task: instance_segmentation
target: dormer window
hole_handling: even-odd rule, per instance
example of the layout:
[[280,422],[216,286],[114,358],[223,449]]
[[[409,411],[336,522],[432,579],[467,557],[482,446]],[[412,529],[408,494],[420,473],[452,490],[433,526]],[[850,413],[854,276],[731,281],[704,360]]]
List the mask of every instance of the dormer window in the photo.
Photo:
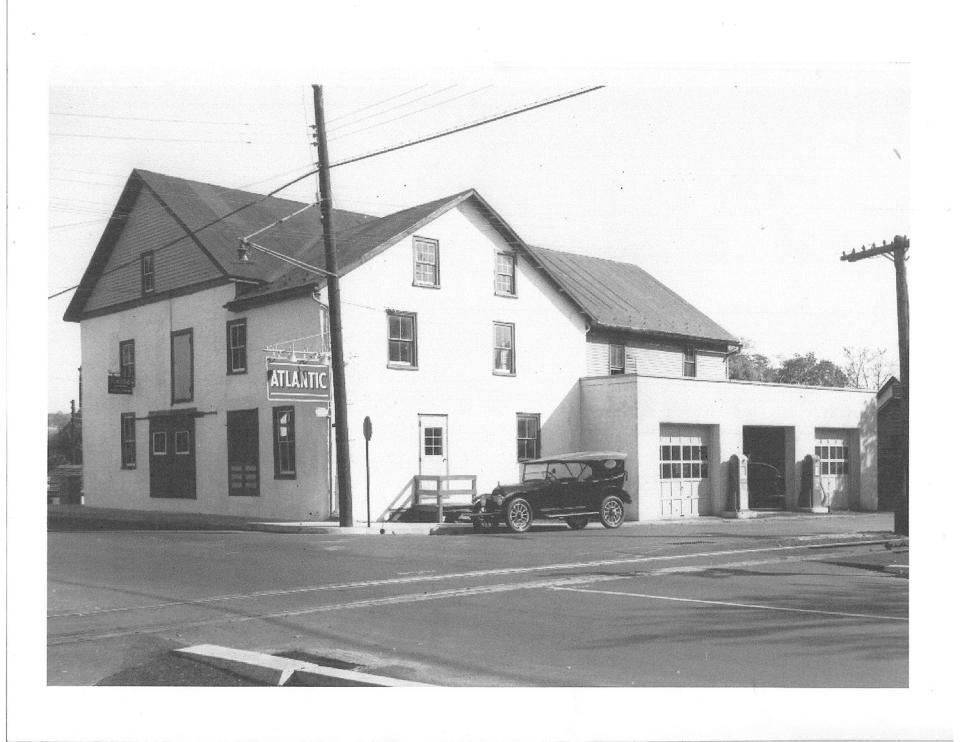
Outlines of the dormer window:
[[625,346],[621,344],[611,344],[609,347],[609,371],[610,375],[621,375],[625,373]]
[[439,271],[439,246],[438,241],[419,237],[415,237],[413,241],[414,257],[414,285],[418,286],[439,288],[440,284]]
[[143,253],[140,260],[141,274],[141,285],[142,293],[150,293],[154,291],[155,285],[154,262],[154,255],[152,251]]

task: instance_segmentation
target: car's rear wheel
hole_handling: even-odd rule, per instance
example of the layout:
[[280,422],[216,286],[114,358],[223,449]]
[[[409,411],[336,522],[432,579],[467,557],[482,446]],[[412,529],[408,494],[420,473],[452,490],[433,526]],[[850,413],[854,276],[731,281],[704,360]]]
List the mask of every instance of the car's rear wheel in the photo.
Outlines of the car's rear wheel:
[[520,497],[512,499],[507,505],[506,510],[506,525],[513,531],[519,533],[525,532],[529,529],[533,519],[532,509],[528,501]]
[[599,510],[599,517],[603,526],[607,528],[617,528],[622,524],[624,517],[623,501],[617,495],[608,495],[602,501]]
[[574,530],[580,530],[585,528],[588,523],[588,516],[575,516],[565,519],[569,527]]

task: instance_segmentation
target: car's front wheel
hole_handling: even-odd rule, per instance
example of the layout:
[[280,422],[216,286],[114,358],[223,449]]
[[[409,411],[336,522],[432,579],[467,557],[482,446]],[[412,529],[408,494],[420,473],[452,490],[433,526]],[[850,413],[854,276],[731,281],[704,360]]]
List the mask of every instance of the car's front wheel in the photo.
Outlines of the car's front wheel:
[[574,530],[580,530],[585,528],[588,523],[588,516],[575,516],[565,519],[569,527]]
[[622,524],[624,517],[624,511],[623,502],[619,496],[613,495],[608,495],[602,501],[599,510],[599,517],[603,526],[607,528],[617,528]]
[[520,497],[512,499],[507,505],[506,510],[506,525],[513,531],[517,533],[523,533],[529,529],[533,519],[533,515],[532,508],[528,501]]

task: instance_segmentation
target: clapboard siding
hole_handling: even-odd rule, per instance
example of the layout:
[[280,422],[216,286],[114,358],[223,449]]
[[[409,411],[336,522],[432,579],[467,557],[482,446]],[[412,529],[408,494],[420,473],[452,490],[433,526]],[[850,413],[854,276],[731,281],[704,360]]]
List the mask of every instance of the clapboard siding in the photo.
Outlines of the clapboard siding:
[[[194,284],[221,276],[221,272],[172,217],[153,195],[144,190],[140,193],[107,263],[85,307],[85,311],[95,311],[141,297],[139,256],[144,252],[154,250],[155,293],[159,294],[187,285]],[[159,249],[179,237],[185,237],[179,243]]]
[[[625,341],[625,373],[654,376],[679,377],[683,375],[683,346],[639,341]],[[609,373],[609,348],[610,344],[607,340],[595,337],[587,339],[587,376],[605,375]],[[708,379],[727,379],[725,358],[723,354],[697,351],[697,377]]]

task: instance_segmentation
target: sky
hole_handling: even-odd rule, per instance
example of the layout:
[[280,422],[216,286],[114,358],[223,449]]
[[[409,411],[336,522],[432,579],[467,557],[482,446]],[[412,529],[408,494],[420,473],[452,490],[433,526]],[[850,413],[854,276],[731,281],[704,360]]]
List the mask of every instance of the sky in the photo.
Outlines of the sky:
[[[884,349],[892,370],[898,357],[893,265],[882,258],[850,264],[839,261],[840,252],[909,232],[910,89],[907,65],[886,63],[869,65],[693,65],[551,71],[531,69],[463,71],[459,74],[359,73],[323,84],[331,160],[335,162],[441,131],[587,86],[606,85],[599,91],[448,137],[332,170],[332,187],[336,206],[379,216],[468,188],[476,188],[528,243],[638,264],[757,351],[775,359],[809,351],[842,364],[844,347]],[[91,79],[67,69],[52,75],[49,91],[49,295],[78,283],[132,167],[262,193],[308,171],[315,159],[308,126],[314,121],[310,83],[188,85],[163,79],[135,85]],[[76,395],[76,369],[80,361],[79,326],[61,321],[72,291],[48,302],[49,410],[65,410]],[[281,193],[290,198],[311,201],[317,185],[312,177]]]

